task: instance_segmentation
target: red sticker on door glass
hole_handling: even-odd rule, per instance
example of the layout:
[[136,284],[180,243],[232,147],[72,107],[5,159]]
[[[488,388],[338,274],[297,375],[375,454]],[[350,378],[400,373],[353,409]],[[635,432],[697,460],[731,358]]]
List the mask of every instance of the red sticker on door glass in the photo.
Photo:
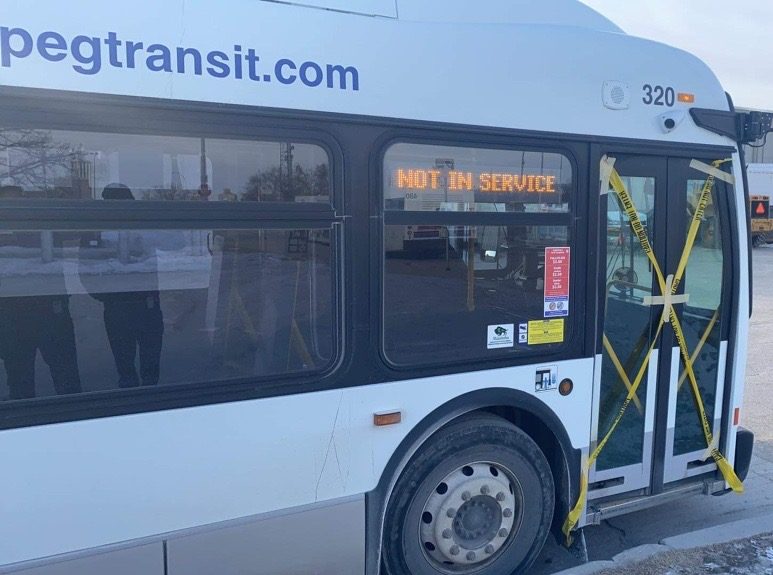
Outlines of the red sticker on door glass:
[[550,247],[545,249],[544,304],[544,317],[565,317],[569,315],[570,276],[570,247]]

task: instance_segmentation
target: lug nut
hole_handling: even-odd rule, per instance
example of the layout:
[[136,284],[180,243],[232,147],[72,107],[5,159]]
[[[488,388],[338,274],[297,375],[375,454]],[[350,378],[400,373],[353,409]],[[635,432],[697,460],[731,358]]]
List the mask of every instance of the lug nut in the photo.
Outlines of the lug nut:
[[485,552],[488,554],[493,554],[495,550],[494,546],[490,544],[485,547]]
[[469,491],[466,491],[462,493],[462,499],[465,501],[467,501],[471,499],[471,495]]
[[457,545],[455,545],[450,548],[450,553],[455,556],[459,554],[460,552],[460,547]]
[[457,513],[456,509],[452,508],[451,508],[449,509],[448,509],[446,514],[448,518],[453,518],[455,517]]
[[504,501],[506,497],[504,493],[503,492],[499,492],[496,497],[496,500],[500,502]]
[[503,511],[503,515],[505,518],[509,518],[512,517],[513,513],[511,509],[508,508]]
[[509,533],[507,529],[505,528],[503,528],[499,530],[498,535],[503,538],[505,538],[507,537]]
[[442,537],[445,539],[449,539],[452,537],[452,533],[451,529],[445,529],[442,533]]
[[476,553],[472,551],[471,551],[467,553],[466,557],[468,561],[474,561],[476,558]]
[[482,495],[487,495],[490,493],[490,489],[489,486],[485,485],[483,485],[480,490]]

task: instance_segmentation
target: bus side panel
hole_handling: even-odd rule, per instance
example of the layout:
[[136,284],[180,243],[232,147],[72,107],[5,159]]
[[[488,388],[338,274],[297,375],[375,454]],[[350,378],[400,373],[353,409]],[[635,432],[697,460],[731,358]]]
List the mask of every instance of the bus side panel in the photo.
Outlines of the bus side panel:
[[357,574],[365,572],[365,527],[364,496],[307,509],[227,528],[206,530],[198,534],[172,539],[167,544],[168,563],[166,575],[235,575],[255,572],[259,565],[259,572],[274,575],[291,575],[305,573],[324,575]]
[[164,552],[162,543],[158,542],[153,544],[141,545],[125,549],[106,552],[99,552],[86,556],[58,561],[19,571],[12,571],[13,575],[159,575],[166,575],[164,560]]
[[[574,448],[581,449],[588,446],[593,374],[592,358],[554,363],[559,380],[570,377],[575,383],[574,393],[565,398],[555,390],[535,394],[535,374],[542,364],[452,375],[341,390],[19,429],[0,432],[4,468],[15,472],[0,474],[2,516],[12,519],[0,522],[0,566],[154,536],[167,539],[179,531],[361,495],[375,489],[391,456],[412,429],[430,413],[455,397],[480,389],[513,388],[537,396],[564,425]],[[381,428],[373,426],[373,413],[402,410],[403,424]]]

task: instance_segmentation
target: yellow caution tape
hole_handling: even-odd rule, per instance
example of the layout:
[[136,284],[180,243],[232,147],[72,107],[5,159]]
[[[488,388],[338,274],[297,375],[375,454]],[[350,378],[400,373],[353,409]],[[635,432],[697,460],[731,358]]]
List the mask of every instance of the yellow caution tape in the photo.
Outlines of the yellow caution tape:
[[[601,441],[583,464],[578,500],[564,522],[563,531],[568,546],[572,541],[571,533],[577,524],[586,504],[590,469],[611,438],[636,394],[649,364],[652,353],[661,334],[664,323],[670,321],[678,342],[701,421],[704,434],[710,453],[725,480],[735,492],[742,493],[744,488],[731,465],[714,445],[714,439],[693,369],[693,359],[689,352],[682,328],[669,296],[675,295],[683,277],[715,182],[715,176],[710,174],[701,191],[698,204],[693,216],[676,274],[667,281],[654,254],[646,229],[641,222],[634,203],[617,171],[612,168],[609,180],[614,192],[618,195],[631,227],[651,265],[664,298],[663,321],[658,322],[658,326],[646,356],[634,380],[630,385],[627,396],[613,422]],[[713,167],[717,168],[729,160],[721,160],[713,163]],[[605,347],[611,346],[605,336]]]
[[[603,336],[603,344],[621,380],[625,385],[629,393],[633,386],[626,372],[610,342],[605,334]],[[633,401],[638,411],[642,414],[644,413],[642,404],[637,395],[634,394]]]

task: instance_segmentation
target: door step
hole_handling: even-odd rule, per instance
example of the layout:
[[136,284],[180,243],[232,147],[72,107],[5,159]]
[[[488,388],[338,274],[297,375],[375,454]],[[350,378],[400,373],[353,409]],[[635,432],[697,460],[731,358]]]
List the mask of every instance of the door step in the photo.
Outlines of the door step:
[[709,495],[722,490],[725,486],[723,481],[708,480],[703,482],[680,486],[656,495],[640,496],[632,498],[601,503],[595,503],[589,506],[587,514],[587,525],[598,525],[607,519],[633,512],[650,508],[676,500],[692,494],[698,494]]

